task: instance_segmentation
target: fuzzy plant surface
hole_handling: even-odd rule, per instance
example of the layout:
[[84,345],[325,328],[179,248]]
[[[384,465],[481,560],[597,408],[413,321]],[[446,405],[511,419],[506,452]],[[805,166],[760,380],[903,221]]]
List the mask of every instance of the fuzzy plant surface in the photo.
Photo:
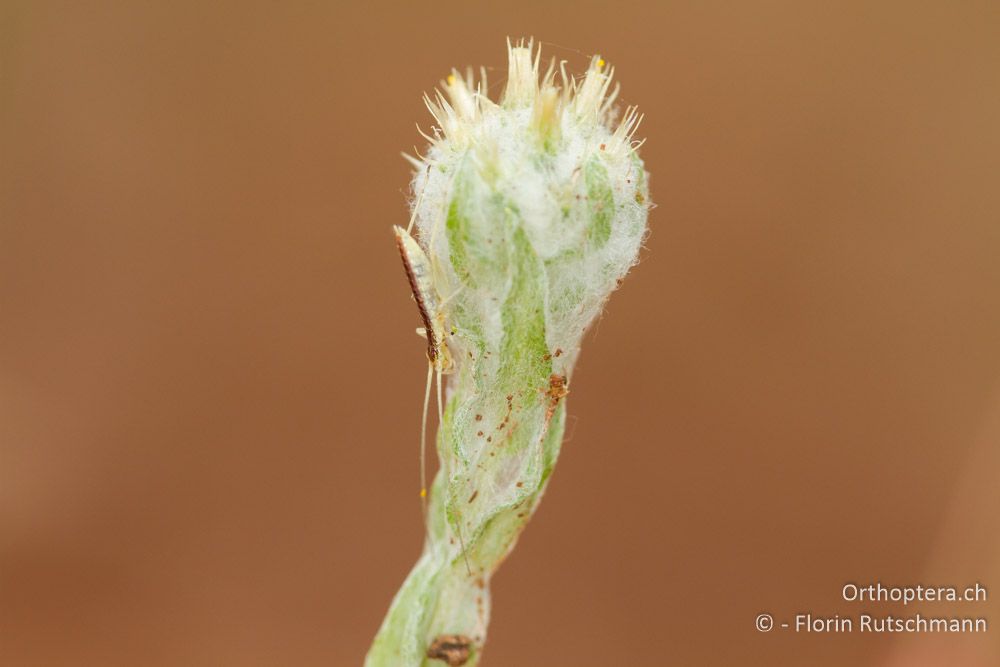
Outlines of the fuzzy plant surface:
[[366,667],[405,667],[477,664],[481,658],[490,612],[490,578],[513,547],[540,501],[560,451],[572,374],[582,337],[634,263],[647,230],[648,177],[632,136],[641,118],[631,107],[616,121],[611,69],[596,56],[583,76],[574,78],[555,62],[539,77],[540,52],[524,42],[509,48],[508,82],[498,103],[487,98],[485,76],[450,74],[434,98],[425,98],[436,123],[425,158],[414,159],[412,212],[418,240],[397,227],[397,240],[425,326],[431,365],[446,378],[446,397],[436,439],[439,468],[427,500],[427,534],[422,554],[397,594],[366,658]]

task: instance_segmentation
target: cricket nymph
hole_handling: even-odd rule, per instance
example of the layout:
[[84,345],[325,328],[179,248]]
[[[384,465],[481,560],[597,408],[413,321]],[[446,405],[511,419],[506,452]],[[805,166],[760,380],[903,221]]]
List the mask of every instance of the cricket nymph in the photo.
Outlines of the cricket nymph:
[[421,247],[406,230],[398,226],[394,226],[396,242],[412,292],[424,325],[422,333],[427,342],[428,369],[423,408],[420,441],[420,495],[423,515],[429,532],[427,505],[426,449],[427,414],[432,380],[436,375],[437,387],[438,423],[443,423],[442,375],[452,372],[454,365],[445,340],[447,330],[442,301],[434,284],[431,261]]
[[434,369],[444,374],[452,371],[453,365],[445,340],[447,329],[441,301],[432,279],[430,260],[416,241],[406,230],[397,225],[394,230],[397,245],[424,327],[424,335],[427,341],[427,356]]

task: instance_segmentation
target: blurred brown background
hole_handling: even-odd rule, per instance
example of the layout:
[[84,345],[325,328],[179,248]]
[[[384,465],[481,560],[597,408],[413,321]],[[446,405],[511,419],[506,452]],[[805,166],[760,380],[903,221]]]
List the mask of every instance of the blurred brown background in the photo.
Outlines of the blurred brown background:
[[[840,602],[844,582],[1000,584],[997,552],[1000,462],[1000,4],[982,3],[555,3],[510,1],[489,6],[472,3],[3,3],[0,7],[0,663],[6,665],[295,666],[357,665],[420,546],[417,445],[425,359],[389,226],[404,221],[409,168],[398,153],[423,143],[413,124],[431,125],[419,97],[455,66],[486,64],[501,82],[505,36],[533,35],[578,72],[597,51],[617,67],[625,103],[640,104],[655,208],[645,256],[588,340],[574,380],[568,441],[542,510],[496,578],[494,618],[484,664],[491,666],[997,664],[997,635],[954,638],[761,634],[752,625],[756,614],[891,612]],[[929,609],[1000,620],[993,604]]]

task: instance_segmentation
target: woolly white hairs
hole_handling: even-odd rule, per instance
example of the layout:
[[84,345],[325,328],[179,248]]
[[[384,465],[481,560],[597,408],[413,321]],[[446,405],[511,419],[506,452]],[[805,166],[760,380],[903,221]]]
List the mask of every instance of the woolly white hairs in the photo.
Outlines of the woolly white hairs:
[[[468,176],[465,201],[471,223],[493,224],[487,208],[501,197],[507,207],[517,211],[533,248],[544,262],[584,246],[588,230],[595,235],[586,252],[572,262],[560,262],[562,271],[549,271],[553,289],[548,297],[558,303],[570,293],[583,297],[572,312],[549,312],[546,329],[551,347],[574,352],[583,328],[590,323],[616,282],[636,260],[638,248],[645,233],[648,204],[645,170],[631,139],[642,117],[629,107],[613,132],[607,125],[617,89],[608,94],[614,71],[597,55],[580,83],[566,75],[564,64],[557,68],[562,87],[556,87],[557,69],[553,62],[539,84],[539,50],[509,44],[509,78],[500,105],[492,103],[468,73],[464,79],[455,71],[442,83],[448,97],[424,98],[439,126],[425,161],[415,173],[412,192],[423,194],[416,212],[417,227],[428,254],[442,258],[442,267],[449,269],[445,284],[456,290],[459,282],[448,259],[451,255],[444,229],[448,206],[460,174]],[[499,229],[483,230],[487,236],[497,236]]]
[[399,244],[422,310],[432,302],[437,313],[422,312],[426,322],[435,322],[431,350],[440,344],[449,365],[448,398],[437,440],[440,469],[431,491],[425,551],[395,600],[365,663],[370,666],[422,665],[427,657],[455,665],[476,663],[483,645],[489,613],[489,578],[509,551],[540,500],[561,445],[569,380],[583,334],[636,259],[645,232],[648,211],[647,176],[632,137],[641,119],[634,108],[627,108],[620,122],[612,126],[612,70],[596,55],[581,80],[571,79],[554,61],[539,78],[540,53],[530,43],[508,44],[509,72],[503,96],[496,104],[485,95],[485,82],[453,71],[441,85],[446,93],[424,98],[437,123],[426,158],[415,161],[413,212],[421,246],[406,237]]

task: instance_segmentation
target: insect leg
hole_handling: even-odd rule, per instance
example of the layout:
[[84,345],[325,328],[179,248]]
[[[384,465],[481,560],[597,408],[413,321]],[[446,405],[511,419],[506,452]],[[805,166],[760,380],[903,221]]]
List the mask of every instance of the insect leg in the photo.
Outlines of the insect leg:
[[443,410],[442,387],[442,370],[439,364],[434,364],[437,366],[436,373],[437,395],[437,400],[438,416],[439,420],[438,425],[439,431],[443,426]]
[[439,309],[444,307],[446,305],[464,289],[464,284],[454,291],[447,297],[442,300],[439,305]]
[[458,536],[462,554],[468,575],[471,577],[473,573],[472,572],[467,553],[461,529],[460,520],[456,519],[456,532]]
[[[442,371],[439,365],[436,370],[437,392],[437,401],[439,416],[439,429],[443,428],[443,412],[442,389]],[[458,537],[468,575],[472,576],[472,572],[467,553],[462,533],[461,527],[460,518],[456,517],[455,529]]]

